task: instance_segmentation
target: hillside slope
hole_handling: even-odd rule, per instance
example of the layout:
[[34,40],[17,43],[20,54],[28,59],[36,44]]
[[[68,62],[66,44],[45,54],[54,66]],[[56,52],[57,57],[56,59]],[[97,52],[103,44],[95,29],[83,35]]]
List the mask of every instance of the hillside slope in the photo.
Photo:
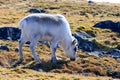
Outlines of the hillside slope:
[[[9,51],[0,50],[0,67],[1,65],[0,74],[0,79],[3,80],[7,80],[5,79],[11,80],[15,79],[14,80],[18,79],[21,80],[25,79],[33,80],[33,79],[37,80],[41,79],[56,80],[56,79],[61,80],[91,80],[113,80],[113,78],[120,78],[120,63],[116,60],[114,58],[108,57],[97,57],[92,55],[88,55],[87,52],[82,52],[80,49],[78,52],[78,56],[76,61],[74,62],[70,62],[68,58],[65,56],[63,51],[59,48],[58,47],[57,53],[58,63],[57,65],[50,62],[50,58],[51,54],[50,48],[40,43],[37,45],[36,50],[40,59],[41,59],[42,63],[41,64],[33,62],[33,57],[29,49],[29,45],[25,44],[23,48],[24,54],[24,62],[15,68],[11,68],[15,61],[17,61],[18,57],[18,52],[15,51],[18,45],[18,41],[4,40],[0,40],[0,45],[4,45],[8,47]],[[112,4],[101,4],[89,5],[86,1],[82,0],[64,0],[63,2],[59,1],[58,2],[54,2],[54,0],[45,0],[47,1],[41,0],[0,0],[0,27],[7,27],[11,26],[13,27],[17,27],[19,20],[25,16],[29,14],[31,14],[27,11],[32,8],[44,9],[47,13],[56,14],[60,14],[64,15],[67,19],[69,21],[72,32],[73,33],[84,31],[95,38],[91,40],[96,44],[100,51],[104,50],[107,51],[116,48],[120,49],[120,44],[119,33],[112,32],[112,31],[107,29],[103,30],[98,28],[91,27],[93,26],[98,22],[106,20],[111,20],[116,22],[119,21],[120,13],[120,6],[116,4],[110,5]],[[105,76],[103,77],[97,77],[99,76]]]

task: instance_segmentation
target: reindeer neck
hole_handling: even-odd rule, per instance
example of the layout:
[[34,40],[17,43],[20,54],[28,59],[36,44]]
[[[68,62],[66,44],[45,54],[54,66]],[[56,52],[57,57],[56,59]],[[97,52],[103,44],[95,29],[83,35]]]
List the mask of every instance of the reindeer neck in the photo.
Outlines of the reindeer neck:
[[72,39],[72,36],[71,35],[67,35],[61,42],[61,45],[64,51],[66,52],[66,51],[71,43]]

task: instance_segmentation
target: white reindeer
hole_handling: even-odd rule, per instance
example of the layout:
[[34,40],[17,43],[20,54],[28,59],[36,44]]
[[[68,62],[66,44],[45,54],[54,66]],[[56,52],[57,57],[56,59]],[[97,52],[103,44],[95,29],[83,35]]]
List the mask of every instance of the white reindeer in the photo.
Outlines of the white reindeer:
[[52,52],[51,61],[54,63],[58,62],[57,61],[56,56],[56,52],[55,54],[57,46],[57,45],[61,45],[61,46],[65,52],[68,57],[70,57],[71,60],[74,61],[76,57],[76,49],[77,41],[72,35],[70,29],[69,24],[65,17],[59,14],[54,15],[50,14],[36,13],[38,14],[32,14],[22,19],[19,24],[19,29],[21,29],[22,35],[21,33],[21,37],[19,41],[19,62],[22,62],[23,60],[23,58],[22,47],[25,42],[30,41],[30,49],[34,57],[34,59],[36,62],[40,62],[39,58],[37,56],[35,51],[35,47],[37,43],[39,40],[42,41],[46,41],[50,43],[50,45]]

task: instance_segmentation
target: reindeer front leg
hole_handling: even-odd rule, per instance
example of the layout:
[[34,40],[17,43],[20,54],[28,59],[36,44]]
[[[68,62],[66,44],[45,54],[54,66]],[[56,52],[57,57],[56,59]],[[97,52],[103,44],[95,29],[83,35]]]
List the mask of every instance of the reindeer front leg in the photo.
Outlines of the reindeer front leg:
[[30,49],[34,58],[35,62],[37,62],[41,63],[41,62],[38,57],[35,51],[35,47],[37,44],[37,40],[35,39],[36,40],[32,40],[30,44]]
[[51,45],[51,49],[52,53],[51,58],[51,62],[56,63],[57,63],[56,55],[57,43],[56,42],[52,42]]

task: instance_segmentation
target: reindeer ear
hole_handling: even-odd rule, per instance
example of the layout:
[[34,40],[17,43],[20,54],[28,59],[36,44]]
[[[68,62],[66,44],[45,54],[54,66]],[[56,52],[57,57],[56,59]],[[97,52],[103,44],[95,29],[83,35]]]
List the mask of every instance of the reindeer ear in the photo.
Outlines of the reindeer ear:
[[77,39],[74,38],[72,41],[73,46],[74,45],[77,45]]
[[72,42],[72,44],[75,44],[75,39],[73,39]]

